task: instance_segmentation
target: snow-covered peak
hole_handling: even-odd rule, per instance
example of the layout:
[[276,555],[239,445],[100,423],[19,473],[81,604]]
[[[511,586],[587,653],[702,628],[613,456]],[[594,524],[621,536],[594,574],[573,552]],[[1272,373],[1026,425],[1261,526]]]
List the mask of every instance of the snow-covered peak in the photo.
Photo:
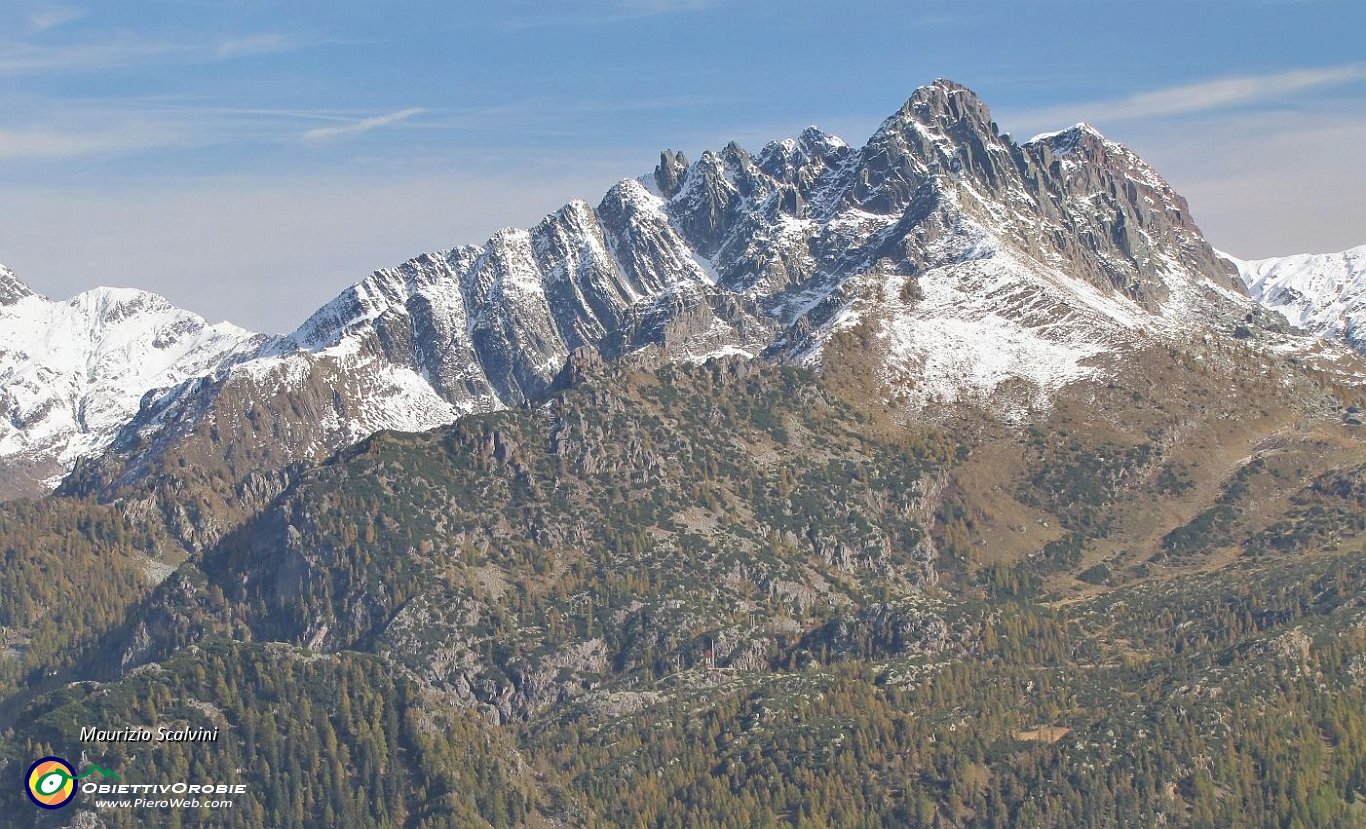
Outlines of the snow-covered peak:
[[0,306],[11,304],[26,297],[35,296],[34,292],[17,277],[13,271],[3,265],[0,265]]
[[656,211],[661,210],[661,199],[638,179],[634,178],[628,178],[621,180],[609,190],[604,199],[632,205],[638,206],[645,209]]
[[809,155],[823,155],[836,150],[842,149],[848,146],[845,141],[836,136],[825,132],[816,126],[812,125],[804,129],[797,140],[799,147]]
[[850,148],[842,139],[827,133],[814,126],[809,126],[802,131],[798,137],[770,142],[761,149],[755,160],[755,169],[775,181],[793,185],[806,192],[821,175],[850,153]]
[[199,324],[205,324],[201,318],[176,308],[164,296],[138,289],[99,286],[76,295],[66,303],[72,307],[96,330],[113,328],[128,320],[141,316],[145,318],[159,317],[169,314],[175,316],[185,315]]
[[295,350],[322,351],[339,346],[348,336],[361,335],[371,330],[375,321],[386,315],[404,312],[412,298],[428,290],[435,284],[443,284],[447,291],[459,292],[458,276],[479,253],[479,248],[465,246],[460,248],[423,254],[396,267],[377,270],[365,279],[354,284],[316,311],[292,333],[274,343],[268,351],[271,356],[285,355]]
[[[589,203],[582,199],[573,199],[558,210],[543,219],[541,225],[545,225],[557,221],[567,222],[579,225],[592,220],[593,208]],[[634,180],[649,192],[649,188],[639,179]]]
[[1108,138],[1098,129],[1086,122],[1081,122],[1068,129],[1040,135],[1023,145],[1026,150],[1045,148],[1056,158],[1064,159],[1072,167],[1091,163],[1107,166],[1125,178],[1158,191],[1169,200],[1181,199],[1165,180],[1136,153],[1124,145]]
[[[13,476],[57,477],[79,457],[101,449],[138,410],[142,397],[149,391],[174,385],[192,377],[213,374],[224,364],[253,354],[261,338],[229,323],[211,325],[197,315],[174,306],[163,297],[146,291],[101,287],[84,292],[66,301],[52,301],[31,293],[0,307],[0,458]],[[25,468],[25,457],[34,462]]]
[[1291,324],[1324,337],[1343,340],[1357,350],[1366,352],[1366,244],[1337,253],[1321,254],[1302,254],[1256,260],[1242,260],[1227,254],[1220,253],[1236,267],[1251,296],[1265,306],[1284,316]]
[[1085,141],[1105,142],[1109,141],[1098,129],[1086,122],[1080,122],[1066,129],[1041,133],[1027,140],[1026,145],[1042,144],[1047,145],[1058,155],[1063,155],[1076,150]]
[[883,122],[877,133],[905,130],[909,125],[933,133],[960,132],[965,128],[987,135],[994,132],[989,108],[970,88],[946,79],[939,79],[931,84],[918,88],[896,113]]

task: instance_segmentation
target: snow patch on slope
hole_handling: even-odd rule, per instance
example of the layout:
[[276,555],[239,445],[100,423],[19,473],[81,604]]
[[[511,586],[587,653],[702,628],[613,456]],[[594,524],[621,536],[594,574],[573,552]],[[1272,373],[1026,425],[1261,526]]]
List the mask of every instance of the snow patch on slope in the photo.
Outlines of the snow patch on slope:
[[[1098,370],[1087,362],[1111,351],[1104,343],[1108,335],[1117,345],[1124,337],[1124,327],[1105,313],[1080,311],[1052,291],[1050,275],[1040,274],[1012,257],[999,255],[937,267],[915,277],[888,275],[881,300],[894,310],[879,321],[877,336],[887,347],[886,377],[894,389],[904,389],[914,405],[992,400],[1009,385],[1022,381],[1025,386],[997,401],[1007,419],[1018,419],[1030,409],[1047,405],[1053,393],[1071,383],[1094,376]],[[917,278],[922,298],[910,303],[897,298],[907,278]]]

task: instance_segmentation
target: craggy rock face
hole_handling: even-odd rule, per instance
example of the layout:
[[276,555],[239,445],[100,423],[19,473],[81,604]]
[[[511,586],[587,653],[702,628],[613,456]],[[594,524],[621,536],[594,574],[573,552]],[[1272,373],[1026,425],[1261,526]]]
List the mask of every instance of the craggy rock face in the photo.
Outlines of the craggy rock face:
[[33,292],[17,278],[13,272],[7,268],[0,266],[0,305],[10,305],[25,297],[32,296]]

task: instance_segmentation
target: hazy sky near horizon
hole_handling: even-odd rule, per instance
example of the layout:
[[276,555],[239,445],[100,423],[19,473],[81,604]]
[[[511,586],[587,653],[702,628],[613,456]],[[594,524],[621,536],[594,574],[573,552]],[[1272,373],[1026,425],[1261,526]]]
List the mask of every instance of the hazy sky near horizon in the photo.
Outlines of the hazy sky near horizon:
[[1026,0],[820,3],[729,0],[585,0],[375,4],[344,0],[105,0],[101,3],[8,1],[0,9],[0,260],[42,293],[61,298],[100,284],[152,289],[199,313],[259,330],[286,331],[354,280],[427,250],[481,242],[500,226],[528,226],[572,197],[595,203],[616,180],[650,171],[665,146],[695,155],[733,139],[752,150],[813,123],[858,145],[918,87],[940,76],[966,83],[990,105],[999,124],[1020,139],[1085,120],[1138,151],[1188,197],[1196,219],[1216,246],[1245,258],[1340,249],[1366,243],[1366,5],[1359,0]]

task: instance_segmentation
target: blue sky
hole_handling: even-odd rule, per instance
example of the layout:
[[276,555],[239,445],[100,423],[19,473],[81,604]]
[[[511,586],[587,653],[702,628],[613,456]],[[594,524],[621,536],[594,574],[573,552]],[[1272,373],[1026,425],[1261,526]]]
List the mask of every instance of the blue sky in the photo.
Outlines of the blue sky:
[[571,197],[595,201],[615,180],[649,170],[664,146],[695,154],[734,139],[753,149],[815,123],[857,145],[919,85],[944,76],[971,86],[988,102],[1002,127],[1022,138],[1084,119],[1138,150],[1189,197],[1195,216],[1215,244],[1245,257],[1340,249],[1366,242],[1366,5],[1359,0],[892,2],[753,2],[717,0],[575,0],[468,4],[150,0],[55,3],[8,0],[0,9],[0,257],[37,289],[58,297],[102,283],[147,287],[207,316],[263,330],[286,330],[353,280],[425,250],[481,241],[500,226],[530,224]]

